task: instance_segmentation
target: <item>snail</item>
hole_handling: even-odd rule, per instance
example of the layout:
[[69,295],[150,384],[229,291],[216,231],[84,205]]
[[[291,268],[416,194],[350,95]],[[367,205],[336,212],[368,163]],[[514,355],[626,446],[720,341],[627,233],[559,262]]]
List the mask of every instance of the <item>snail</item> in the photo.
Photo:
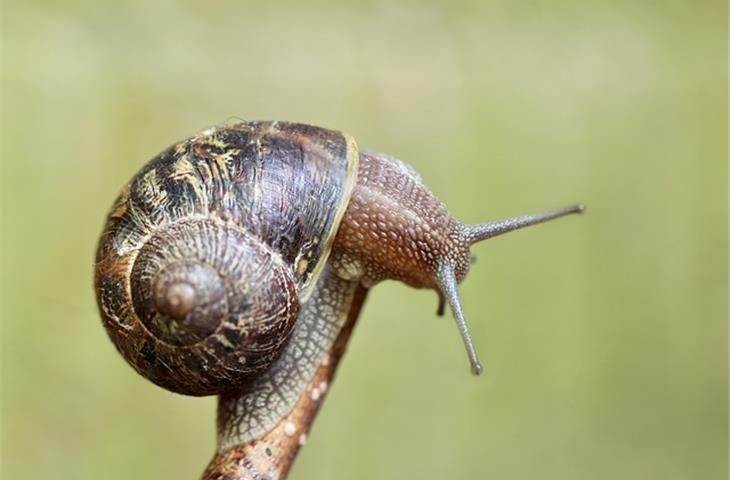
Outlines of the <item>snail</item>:
[[103,324],[119,352],[138,373],[170,391],[193,396],[222,395],[219,410],[219,451],[256,442],[282,422],[292,411],[319,368],[326,363],[360,289],[365,291],[386,278],[437,291],[439,315],[449,305],[475,375],[483,370],[468,329],[457,286],[467,276],[472,260],[471,245],[507,232],[583,210],[580,205],[483,224],[469,225],[457,222],[425,186],[413,168],[390,155],[359,150],[353,138],[346,133],[303,124],[276,122],[244,122],[208,129],[165,150],[143,167],[122,191],[110,211],[98,245],[95,267],[95,290]]

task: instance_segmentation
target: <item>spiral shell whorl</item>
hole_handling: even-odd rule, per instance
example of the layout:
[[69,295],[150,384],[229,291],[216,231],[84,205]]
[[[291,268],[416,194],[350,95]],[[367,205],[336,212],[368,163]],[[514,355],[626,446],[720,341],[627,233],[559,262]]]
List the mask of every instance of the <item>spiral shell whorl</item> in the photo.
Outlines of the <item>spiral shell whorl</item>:
[[131,321],[132,329],[129,335],[116,336],[115,343],[126,358],[138,371],[160,385],[177,392],[196,395],[216,394],[238,386],[271,364],[288,338],[299,310],[296,288],[289,271],[274,252],[237,226],[218,219],[189,218],[158,228],[141,247],[132,262],[128,290],[133,308],[131,313],[139,322]]

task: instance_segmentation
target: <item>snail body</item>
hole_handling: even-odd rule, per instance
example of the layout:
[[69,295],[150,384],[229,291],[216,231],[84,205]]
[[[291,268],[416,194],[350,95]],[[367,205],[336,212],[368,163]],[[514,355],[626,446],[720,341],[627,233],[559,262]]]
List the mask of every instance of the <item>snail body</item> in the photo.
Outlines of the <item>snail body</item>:
[[287,414],[326,357],[346,319],[357,288],[369,288],[383,280],[396,279],[414,287],[437,290],[440,314],[449,303],[476,374],[482,370],[467,328],[457,288],[470,269],[470,245],[493,236],[581,210],[582,205],[486,224],[465,226],[451,216],[444,205],[427,190],[418,174],[403,162],[387,155],[359,150],[353,138],[345,133],[302,124],[279,122],[243,122],[206,130],[169,148],[145,165],[123,190],[111,210],[97,249],[95,280],[98,305],[107,332],[121,354],[136,371],[167,390],[190,395],[221,395],[219,414],[219,449],[254,440],[269,430]]

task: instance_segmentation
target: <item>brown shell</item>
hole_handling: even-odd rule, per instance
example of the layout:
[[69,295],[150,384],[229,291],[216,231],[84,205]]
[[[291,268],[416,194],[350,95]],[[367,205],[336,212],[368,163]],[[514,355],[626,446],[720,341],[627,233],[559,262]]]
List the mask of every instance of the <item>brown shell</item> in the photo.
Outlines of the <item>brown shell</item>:
[[136,370],[159,385],[176,392],[197,395],[215,394],[236,387],[267,367],[276,357],[289,336],[301,304],[307,299],[329,254],[337,228],[347,206],[357,175],[358,150],[348,134],[306,125],[278,122],[244,122],[224,127],[209,129],[164,151],[139,171],[114,204],[98,246],[95,280],[97,297],[105,328],[121,353]]

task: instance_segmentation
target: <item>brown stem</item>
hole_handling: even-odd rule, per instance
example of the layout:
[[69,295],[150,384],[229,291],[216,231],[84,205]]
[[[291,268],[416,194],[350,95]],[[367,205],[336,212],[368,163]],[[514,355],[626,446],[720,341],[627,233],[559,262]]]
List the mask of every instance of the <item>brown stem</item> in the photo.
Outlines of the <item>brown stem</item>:
[[285,417],[270,431],[252,442],[235,446],[222,452],[218,452],[203,474],[202,480],[242,480],[285,479],[294,461],[299,450],[304,443],[325,395],[331,384],[336,370],[347,344],[367,293],[366,289],[360,285],[355,292],[348,317],[331,349],[328,360],[319,367],[290,413]]

